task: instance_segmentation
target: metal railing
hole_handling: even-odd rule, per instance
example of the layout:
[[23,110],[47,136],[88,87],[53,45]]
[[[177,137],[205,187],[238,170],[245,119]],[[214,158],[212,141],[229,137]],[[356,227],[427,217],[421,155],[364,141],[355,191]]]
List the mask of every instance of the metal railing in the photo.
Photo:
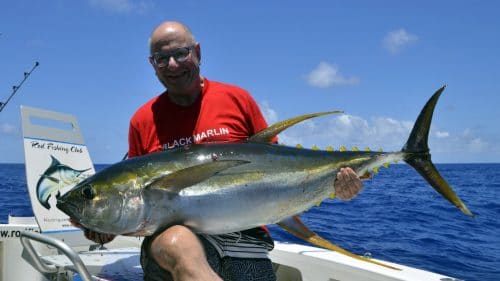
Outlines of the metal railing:
[[20,240],[24,248],[30,256],[34,264],[33,265],[39,272],[44,273],[55,273],[59,270],[56,266],[47,264],[41,260],[41,258],[35,250],[30,240],[32,240],[48,245],[52,246],[56,248],[66,256],[73,264],[77,272],[80,276],[81,280],[86,281],[92,281],[93,279],[79,256],[74,250],[62,241],[48,236],[33,232],[25,232],[21,232]]

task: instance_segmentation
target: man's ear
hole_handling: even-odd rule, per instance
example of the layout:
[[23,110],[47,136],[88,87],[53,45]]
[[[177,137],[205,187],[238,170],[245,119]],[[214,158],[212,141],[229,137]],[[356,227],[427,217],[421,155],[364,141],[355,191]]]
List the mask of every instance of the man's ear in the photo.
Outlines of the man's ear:
[[195,52],[198,59],[199,64],[201,61],[201,48],[199,43],[196,43],[194,47]]
[[153,59],[152,56],[149,56],[148,59],[150,63],[154,68],[155,66],[155,64]]

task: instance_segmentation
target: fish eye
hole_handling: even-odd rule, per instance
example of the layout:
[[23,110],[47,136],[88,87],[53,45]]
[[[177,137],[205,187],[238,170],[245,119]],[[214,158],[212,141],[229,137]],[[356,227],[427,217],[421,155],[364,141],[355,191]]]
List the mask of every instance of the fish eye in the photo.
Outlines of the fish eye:
[[95,192],[91,185],[86,185],[82,190],[82,195],[87,199],[92,200],[95,196]]

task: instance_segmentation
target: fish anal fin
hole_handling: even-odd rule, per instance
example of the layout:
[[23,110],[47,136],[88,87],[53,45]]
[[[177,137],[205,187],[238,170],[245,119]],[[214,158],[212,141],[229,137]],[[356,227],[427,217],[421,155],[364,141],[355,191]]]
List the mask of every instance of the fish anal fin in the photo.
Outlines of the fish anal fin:
[[162,189],[178,193],[183,189],[203,181],[217,174],[218,173],[233,167],[249,163],[249,161],[241,160],[220,160],[201,164],[178,170],[169,174],[157,178],[148,185],[148,188]]
[[325,115],[333,114],[337,114],[344,113],[341,111],[330,111],[328,112],[322,112],[310,114],[303,115],[285,120],[280,122],[278,122],[257,133],[247,139],[248,142],[268,143],[272,141],[273,138],[283,131],[292,126],[308,119]]
[[310,243],[323,248],[328,249],[353,258],[359,260],[378,265],[392,269],[397,270],[401,270],[401,269],[382,263],[376,261],[365,257],[359,256],[348,251],[333,244],[327,240],[323,238],[311,230],[305,225],[301,221],[299,216],[294,216],[285,219],[278,223],[277,223],[280,227],[294,235]]

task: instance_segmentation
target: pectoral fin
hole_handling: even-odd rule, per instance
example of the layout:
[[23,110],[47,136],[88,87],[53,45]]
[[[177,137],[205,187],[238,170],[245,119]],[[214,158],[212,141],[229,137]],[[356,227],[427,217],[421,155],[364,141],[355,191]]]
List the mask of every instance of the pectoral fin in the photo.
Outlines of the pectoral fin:
[[356,255],[333,244],[327,240],[323,238],[311,230],[301,222],[299,216],[294,216],[286,219],[278,223],[277,223],[280,227],[294,235],[308,242],[317,246],[337,252],[356,259],[375,264],[392,269],[396,270],[400,270],[400,269],[360,256]]
[[292,126],[298,123],[308,119],[325,115],[334,114],[339,114],[344,112],[342,111],[331,111],[329,112],[323,112],[303,115],[285,120],[274,124],[259,132],[248,138],[247,141],[249,142],[270,143],[274,137],[283,131]]
[[203,181],[215,175],[220,172],[233,167],[249,163],[249,161],[241,160],[220,160],[201,164],[182,169],[160,177],[156,179],[148,185],[148,188],[164,189],[169,191],[178,193],[183,189]]
[[40,179],[41,178],[44,178],[49,180],[57,184],[61,181],[60,180],[52,176],[46,175],[41,175]]

